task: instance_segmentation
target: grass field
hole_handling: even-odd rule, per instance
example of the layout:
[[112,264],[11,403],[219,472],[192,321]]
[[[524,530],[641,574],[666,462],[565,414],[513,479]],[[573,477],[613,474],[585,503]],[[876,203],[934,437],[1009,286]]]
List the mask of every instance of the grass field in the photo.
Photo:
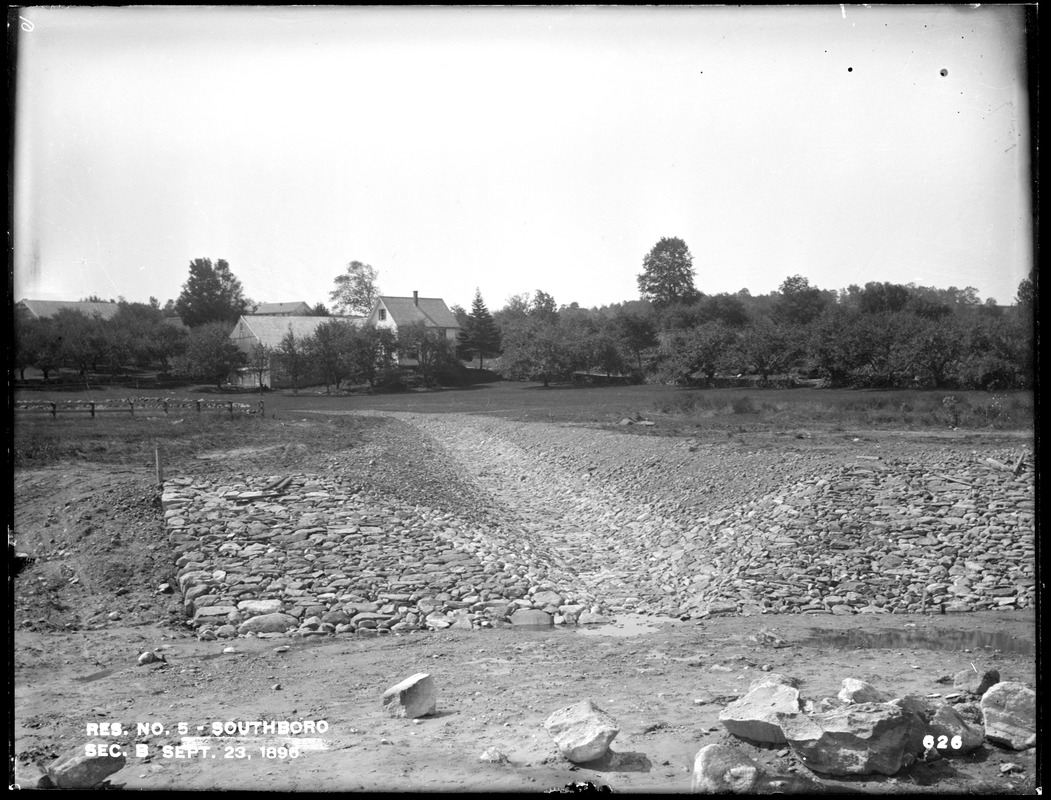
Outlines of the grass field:
[[[249,438],[258,444],[288,436],[286,429],[272,429],[271,421],[314,420],[325,424],[299,431],[303,439],[329,442],[372,423],[347,411],[415,411],[423,413],[467,413],[495,415],[514,420],[611,426],[630,434],[692,436],[710,432],[733,434],[809,435],[876,431],[994,433],[1032,434],[1035,398],[1028,392],[996,394],[980,392],[799,389],[685,389],[663,386],[591,387],[544,387],[531,383],[497,382],[454,389],[383,394],[326,395],[323,391],[269,392],[264,395],[265,418],[216,410],[171,409],[167,417],[158,411],[101,415],[93,419],[87,413],[51,415],[18,411],[14,413],[14,458],[17,465],[42,464],[66,457],[119,461],[123,454],[140,456],[156,442],[183,451],[240,445]],[[114,401],[138,396],[124,388],[100,388],[94,390],[18,393],[15,400]],[[233,401],[256,406],[261,395],[235,391],[224,393],[205,387],[189,387],[185,390],[141,391],[140,396]],[[623,419],[655,421],[653,426],[619,426]]]

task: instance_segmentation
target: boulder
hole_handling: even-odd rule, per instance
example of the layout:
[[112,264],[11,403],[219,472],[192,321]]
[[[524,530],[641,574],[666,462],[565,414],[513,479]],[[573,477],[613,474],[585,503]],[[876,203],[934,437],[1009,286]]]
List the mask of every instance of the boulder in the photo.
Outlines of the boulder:
[[238,633],[242,635],[250,632],[257,633],[282,633],[299,626],[299,620],[290,615],[282,613],[272,613],[252,617],[242,623],[238,629]]
[[714,794],[765,794],[769,793],[788,794],[812,794],[821,792],[820,784],[807,777],[778,774],[770,771],[733,746],[725,744],[711,744],[702,748],[695,757],[691,793]]
[[543,608],[549,606],[561,606],[564,601],[564,597],[555,591],[547,590],[542,590],[535,593],[532,597],[533,605],[538,608]]
[[980,703],[983,714],[986,738],[993,742],[1018,750],[1035,746],[1036,739],[1035,720],[1035,692],[1020,683],[1007,681],[996,684],[982,696]]
[[692,793],[713,794],[733,793],[738,794],[755,794],[765,769],[734,746],[723,744],[711,744],[702,748],[695,756],[691,789]]
[[907,696],[890,701],[889,705],[896,706],[903,710],[909,722],[909,728],[906,739],[906,753],[915,756],[923,754],[926,750],[923,740],[928,735],[930,722],[935,714],[935,708],[927,699],[914,695],[905,695]]
[[513,625],[520,626],[548,627],[553,625],[553,620],[551,615],[541,610],[533,609],[524,609],[520,608],[510,615],[510,620]]
[[843,703],[880,703],[888,701],[890,698],[870,684],[862,680],[851,678],[845,678],[838,696]]
[[434,683],[429,673],[417,673],[386,690],[382,697],[382,705],[393,718],[417,718],[432,714],[436,711],[436,704]]
[[719,720],[731,734],[750,741],[783,744],[786,740],[779,723],[779,717],[800,713],[802,709],[798,690],[785,684],[764,682],[755,687],[744,696],[728,705],[719,715]]
[[973,669],[969,668],[960,671],[954,676],[953,683],[955,689],[979,695],[983,695],[989,689],[1000,681],[1000,676],[998,671],[994,669],[987,670],[982,674]]
[[576,763],[591,761],[602,757],[608,750],[610,744],[619,732],[619,727],[614,719],[593,703],[589,698],[580,702],[561,709],[553,713],[544,723],[545,729],[555,742],[563,756]]
[[[963,719],[952,706],[943,705],[938,708],[930,722],[928,728],[929,733],[934,736],[936,748],[941,756],[952,756],[966,754],[978,748],[985,742],[985,732],[981,727],[973,726]],[[960,747],[954,747],[952,743],[955,737],[959,737]],[[947,747],[939,747],[943,743],[948,743]]]
[[912,728],[912,719],[900,706],[893,704],[864,703],[845,706],[824,713],[811,715],[793,714],[779,714],[778,718],[784,736],[805,765],[812,771],[830,775],[896,774],[903,767],[907,742]]
[[56,787],[63,789],[88,789],[96,787],[110,775],[122,769],[126,763],[126,756],[95,755],[91,756],[86,755],[87,745],[92,745],[93,749],[108,753],[113,741],[99,739],[75,746],[49,765],[46,770],[47,776]]

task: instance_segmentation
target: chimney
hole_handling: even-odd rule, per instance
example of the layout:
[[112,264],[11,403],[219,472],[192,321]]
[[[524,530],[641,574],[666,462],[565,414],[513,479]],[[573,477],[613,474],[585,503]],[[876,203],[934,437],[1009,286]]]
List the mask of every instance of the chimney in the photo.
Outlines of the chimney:
[[413,290],[413,295],[414,305],[418,307],[418,291]]

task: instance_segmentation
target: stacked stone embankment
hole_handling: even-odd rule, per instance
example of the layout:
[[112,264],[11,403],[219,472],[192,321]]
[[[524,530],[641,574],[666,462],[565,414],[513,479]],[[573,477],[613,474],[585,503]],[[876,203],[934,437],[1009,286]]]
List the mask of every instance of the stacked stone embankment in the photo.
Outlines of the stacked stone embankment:
[[[1000,452],[910,451],[906,456],[857,456],[833,465],[820,453],[751,452],[668,439],[628,437],[608,432],[451,415],[400,415],[445,452],[465,477],[493,501],[485,522],[468,521],[450,512],[354,490],[337,474],[278,476],[220,484],[177,478],[167,482],[163,496],[167,529],[178,554],[178,581],[188,615],[205,636],[297,628],[305,633],[401,631],[414,628],[471,627],[501,624],[523,609],[543,612],[556,622],[585,622],[601,614],[631,611],[699,618],[716,613],[874,613],[1029,608],[1035,600],[1034,495],[1032,468],[1014,474],[985,460],[1009,455]],[[270,627],[247,618],[276,614]]]
[[[178,554],[176,575],[187,615],[203,633],[283,632],[290,627],[301,627],[303,633],[377,632],[410,628],[479,627],[507,618],[520,608],[544,610],[551,620],[591,613],[595,599],[585,593],[558,593],[544,577],[559,575],[528,536],[508,537],[494,527],[467,523],[441,511],[359,493],[349,495],[336,480],[296,475],[280,493],[264,490],[273,480],[219,484],[176,478],[167,482],[162,496],[169,539]],[[249,623],[250,618],[269,616],[278,627],[268,629]]]

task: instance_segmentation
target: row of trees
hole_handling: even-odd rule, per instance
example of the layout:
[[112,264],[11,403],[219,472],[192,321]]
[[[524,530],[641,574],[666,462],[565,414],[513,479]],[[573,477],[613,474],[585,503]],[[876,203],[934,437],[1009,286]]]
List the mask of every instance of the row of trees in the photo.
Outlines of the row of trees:
[[861,387],[928,387],[998,389],[1032,387],[1035,368],[1033,327],[1034,275],[1021,282],[1014,307],[1003,308],[990,299],[982,302],[974,288],[948,289],[874,282],[836,292],[812,287],[804,276],[790,276],[770,295],[753,297],[749,292],[706,296],[695,287],[692,255],[683,240],[664,238],[646,256],[637,282],[643,299],[587,311],[574,304],[557,309],[553,298],[545,292],[514,296],[495,316],[505,346],[497,367],[504,377],[549,382],[566,379],[574,372],[599,372],[679,384],[711,382],[718,374],[755,375],[763,382],[787,374],[824,378],[830,385]]
[[[747,291],[707,296],[695,287],[692,255],[683,240],[663,238],[646,256],[637,282],[643,299],[592,310],[559,305],[544,291],[510,297],[505,307],[491,315],[477,289],[471,311],[453,306],[462,331],[456,346],[423,326],[402,327],[397,334],[334,319],[300,342],[291,334],[274,350],[259,348],[246,358],[227,337],[233,324],[251,306],[225,260],[195,259],[182,295],[162,309],[153,297],[148,304],[119,302],[115,317],[107,321],[68,310],[45,320],[16,319],[15,367],[38,366],[46,376],[58,367],[97,372],[100,367],[117,373],[127,365],[178,371],[220,382],[233,370],[246,365],[262,374],[275,363],[295,388],[314,381],[337,387],[348,381],[375,385],[393,377],[393,353],[397,350],[416,356],[423,381],[432,382],[459,360],[489,362],[503,377],[552,383],[581,371],[683,384],[711,381],[719,374],[755,374],[762,382],[789,373],[824,378],[833,385],[867,387],[1024,388],[1032,385],[1035,367],[1033,327],[1035,274],[1020,283],[1015,306],[1005,308],[979,299],[976,290],[872,282],[837,292],[819,289],[797,274],[786,278],[777,292],[754,297]],[[374,267],[355,261],[336,279],[331,298],[337,310],[365,312],[379,294]],[[177,312],[190,330],[171,325],[170,313]],[[320,303],[314,313],[328,314]]]
[[119,302],[112,318],[90,317],[78,311],[63,309],[50,318],[34,319],[27,314],[16,314],[15,321],[14,365],[23,380],[25,368],[31,366],[41,369],[46,380],[52,372],[60,368],[76,370],[82,377],[87,371],[120,374],[128,367],[153,368],[168,371],[179,357],[185,354],[187,331],[165,322],[165,314],[152,297],[150,304]]
[[392,387],[401,386],[402,374],[398,368],[397,353],[415,359],[421,381],[426,385],[434,385],[447,372],[460,366],[455,354],[453,344],[438,332],[419,323],[401,327],[396,336],[392,330],[371,325],[357,325],[337,319],[322,323],[311,336],[299,337],[290,329],[275,349],[256,344],[248,358],[249,368],[259,372],[259,381],[262,386],[264,372],[270,369],[272,381],[290,384],[295,394],[301,386],[325,384],[327,393],[345,384]]

